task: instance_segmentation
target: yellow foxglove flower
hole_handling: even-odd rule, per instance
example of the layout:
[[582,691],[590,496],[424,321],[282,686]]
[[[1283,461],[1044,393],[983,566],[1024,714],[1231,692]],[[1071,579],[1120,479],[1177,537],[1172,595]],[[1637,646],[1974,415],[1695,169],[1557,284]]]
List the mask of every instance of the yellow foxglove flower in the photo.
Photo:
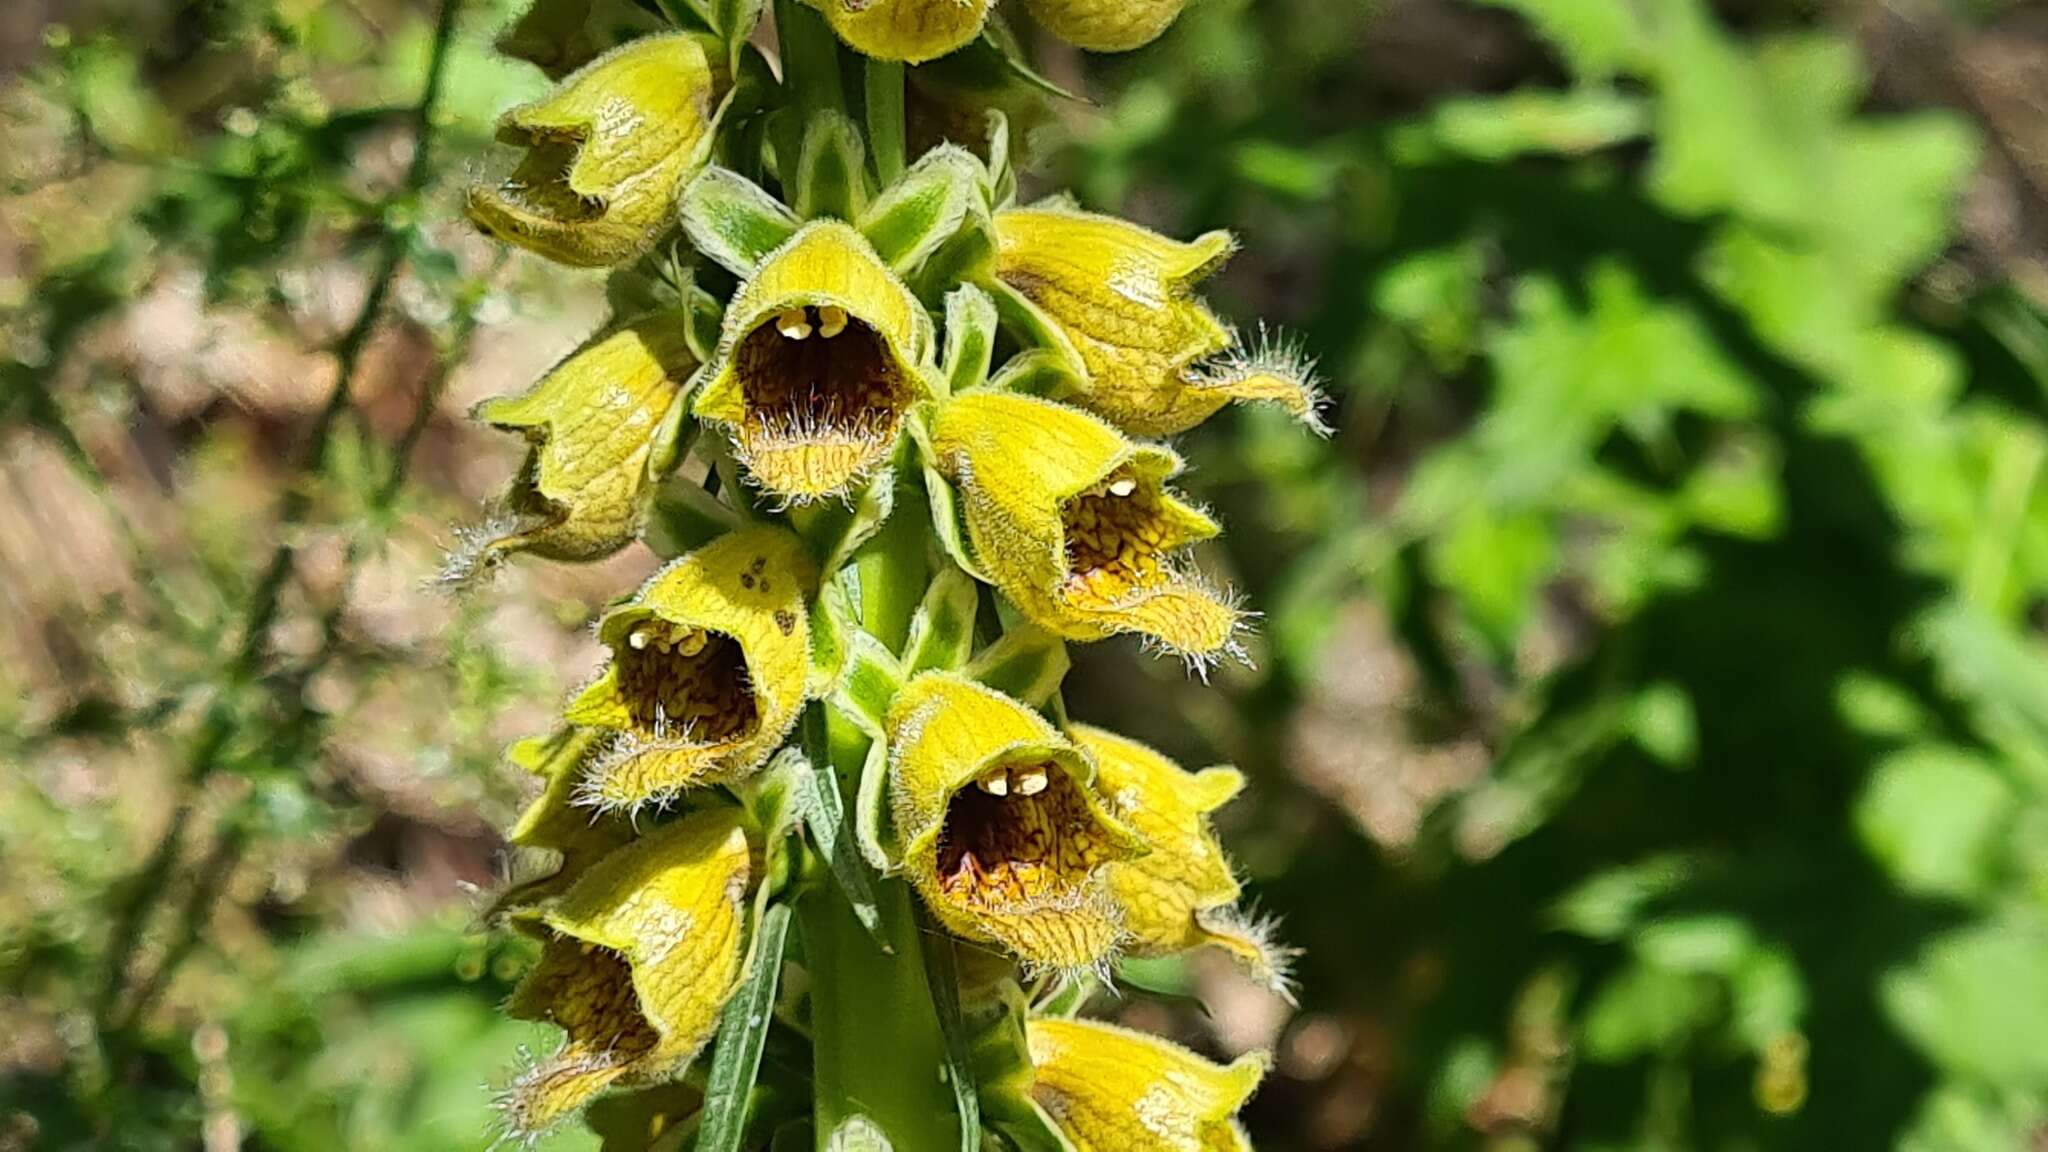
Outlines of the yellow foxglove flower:
[[978,35],[987,17],[990,0],[810,0],[823,14],[838,37],[862,54],[879,59],[920,63],[942,56],[962,47]]
[[1187,0],[1025,0],[1034,18],[1053,34],[1081,48],[1098,52],[1123,52],[1140,47],[1159,37],[1179,16]]
[[1178,498],[1164,483],[1183,468],[1179,457],[1165,448],[1133,443],[1099,418],[1051,401],[1012,393],[976,391],[956,397],[941,408],[931,430],[939,465],[959,486],[975,558],[1005,594],[1035,623],[1070,640],[1097,640],[1117,633],[1136,632],[1191,660],[1204,661],[1232,650],[1242,614],[1191,570],[1181,555],[1188,546],[1219,533],[1209,516]]
[[1165,436],[1191,429],[1233,401],[1271,402],[1314,425],[1318,398],[1307,366],[1285,348],[1238,349],[1233,335],[1192,292],[1192,286],[1218,268],[1233,250],[1233,239],[1225,232],[1211,232],[1190,243],[1176,242],[1123,220],[1063,207],[1038,207],[1002,211],[995,216],[999,245],[995,276],[1040,314],[1040,327],[1049,327],[1068,344],[1086,378],[1074,400],[1134,435]]
[[612,1085],[629,1086],[668,1079],[681,1071],[715,1032],[723,1006],[738,984],[743,960],[745,897],[752,869],[749,846],[734,809],[700,811],[618,849],[587,869],[563,894],[543,907],[527,926],[543,940],[542,957],[514,992],[507,1008],[512,1017],[550,1022],[567,1033],[561,1048],[516,1078],[501,1100],[514,1135],[538,1133]]
[[1093,768],[1085,756],[1035,712],[1016,701],[956,675],[934,672],[917,676],[898,693],[887,715],[890,798],[896,832],[902,838],[904,869],[938,920],[961,937],[999,943],[1032,966],[1070,968],[1100,964],[1118,943],[1122,928],[1103,882],[1103,866],[1141,854],[1144,845],[1109,814],[1090,786]]
[[1146,1034],[1098,1022],[1043,1017],[1028,1023],[1028,1042],[1035,1075],[1033,1098],[1079,1152],[1250,1152],[1251,1145],[1233,1118],[1262,1080],[1268,1061],[1263,1053],[1248,1054],[1227,1066],[1218,1066],[1174,1044]]
[[787,735],[802,705],[809,666],[809,628],[805,599],[816,590],[817,568],[801,541],[782,529],[756,525],[730,533],[664,567],[631,601],[605,615],[597,635],[614,653],[610,666],[571,702],[564,715],[570,723],[611,733],[611,745],[586,768],[578,802],[607,812],[665,802],[689,788],[736,779],[759,767]]
[[522,740],[507,750],[507,759],[543,778],[542,789],[506,836],[515,845],[559,854],[559,864],[547,874],[513,885],[494,902],[493,914],[538,901],[568,885],[591,864],[632,838],[632,828],[626,817],[613,815],[597,816],[575,802],[588,763],[600,749],[604,735],[597,730],[568,727],[546,736]]
[[525,394],[495,398],[478,405],[475,416],[499,428],[524,433],[530,452],[504,503],[509,522],[472,530],[444,577],[454,582],[519,550],[556,560],[585,561],[607,556],[630,543],[640,531],[653,484],[654,455],[671,410],[697,366],[687,344],[682,316],[644,317],[596,339],[564,360]]
[[1146,841],[1152,850],[1141,859],[1110,865],[1107,871],[1109,888],[1123,910],[1132,955],[1157,956],[1213,945],[1228,952],[1260,980],[1284,992],[1287,979],[1285,955],[1271,943],[1263,926],[1244,922],[1235,906],[1242,890],[1207,821],[1207,814],[1230,800],[1243,786],[1243,775],[1231,767],[1214,767],[1192,774],[1148,746],[1110,732],[1083,725],[1071,725],[1068,734],[1097,763],[1096,787],[1115,813]]
[[929,397],[934,334],[929,314],[857,231],[840,221],[825,219],[812,222],[767,258],[728,307],[716,363],[694,405],[699,418],[729,426],[740,460],[766,492],[796,503],[844,493],[853,483],[888,459],[909,408]]
[[580,68],[541,100],[511,109],[500,121],[499,140],[526,148],[525,157],[510,175],[495,185],[472,188],[468,201],[469,216],[482,231],[573,266],[610,266],[643,254],[673,218],[675,197],[690,173],[701,164],[719,80],[713,61],[697,38],[681,33],[635,39]]

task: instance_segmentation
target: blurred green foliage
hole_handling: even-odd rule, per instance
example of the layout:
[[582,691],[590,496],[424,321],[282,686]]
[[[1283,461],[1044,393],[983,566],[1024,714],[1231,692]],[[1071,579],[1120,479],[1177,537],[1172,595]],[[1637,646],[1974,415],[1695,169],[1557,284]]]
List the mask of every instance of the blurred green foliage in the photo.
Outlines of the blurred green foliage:
[[[1278,316],[1323,360],[1337,402],[1327,442],[1245,412],[1190,437],[1195,479],[1231,526],[1229,565],[1267,617],[1259,671],[1232,674],[1228,714],[1100,650],[1084,656],[1075,713],[1115,721],[1193,761],[1232,757],[1262,778],[1230,832],[1254,888],[1300,947],[1301,1012],[1281,1040],[1281,1067],[1246,1116],[1262,1148],[1876,1149],[2018,1152],[2048,1134],[2048,671],[2040,614],[2048,583],[2048,314],[1959,229],[1987,130],[1962,114],[1876,94],[1858,41],[1806,4],[1541,0],[1435,3],[1201,0],[1158,47],[1074,71],[1102,108],[1075,108],[1042,182],[1183,233],[1229,226],[1249,242],[1217,292],[1230,314]],[[408,268],[398,307],[453,354],[485,277],[433,230],[501,108],[540,80],[485,50],[508,6],[467,10],[435,115],[436,178],[412,189],[374,160],[409,121],[435,40],[428,15],[279,0],[232,0],[182,7],[167,41],[114,27],[52,35],[11,94],[79,165],[109,164],[123,197],[42,239],[34,283],[11,285],[0,421],[64,441],[67,405],[120,403],[118,390],[59,396],[47,386],[76,341],[168,266],[199,268],[211,307],[288,308],[294,269],[369,259],[391,242]],[[530,1034],[494,1012],[523,954],[440,921],[388,938],[353,932],[316,905],[269,910],[270,952],[221,941],[219,1034],[138,1023],[110,1062],[89,1007],[132,869],[126,830],[13,772],[0,786],[0,856],[18,882],[0,898],[0,995],[60,1020],[61,1073],[0,1069],[0,1118],[28,1116],[44,1147],[188,1148],[225,1100],[250,1147],[420,1149],[488,1144],[488,1094]],[[234,440],[188,444],[197,546],[108,683],[159,687],[180,724],[235,643],[272,541],[206,479],[254,469]],[[287,660],[228,684],[220,773],[250,783],[214,833],[264,845],[359,832],[371,815],[318,770],[319,718],[300,706],[308,670]],[[1339,732],[1420,752],[1477,745],[1485,768],[1423,794],[1414,836],[1391,843],[1301,771],[1303,720],[1353,668],[1341,648],[1364,611],[1416,684],[1394,707],[1343,713]],[[447,663],[413,669],[354,653],[350,676],[406,675],[453,717],[419,755],[451,787],[502,788],[483,720],[501,699],[544,691],[462,618]],[[396,446],[345,425],[304,477],[312,523],[388,523]],[[53,722],[0,697],[10,763],[41,739],[120,740],[150,705],[90,691]],[[1345,1037],[1336,1059],[1290,1060],[1291,1045],[1323,1023]],[[1132,985],[1187,994],[1187,973],[1145,970]]]

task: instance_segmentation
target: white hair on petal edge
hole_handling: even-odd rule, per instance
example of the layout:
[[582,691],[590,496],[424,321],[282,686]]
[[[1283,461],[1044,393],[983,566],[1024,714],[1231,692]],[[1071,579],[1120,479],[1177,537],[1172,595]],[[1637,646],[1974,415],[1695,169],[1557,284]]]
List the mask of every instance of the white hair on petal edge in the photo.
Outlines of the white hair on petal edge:
[[432,586],[454,595],[466,594],[485,583],[503,563],[506,555],[501,543],[529,527],[506,506],[488,505],[481,520],[453,528],[454,542],[444,555],[441,567],[429,581]]
[[1257,961],[1241,956],[1240,961],[1251,975],[1290,1005],[1298,1005],[1296,995],[1297,983],[1293,971],[1294,962],[1301,954],[1301,950],[1286,944],[1280,938],[1282,918],[1275,914],[1262,913],[1257,909],[1243,910],[1232,906],[1198,911],[1196,922],[1216,935],[1235,937],[1257,955]]
[[1328,402],[1323,390],[1318,359],[1308,352],[1303,339],[1267,325],[1260,321],[1253,339],[1246,341],[1233,329],[1230,347],[1191,369],[1187,378],[1195,388],[1225,388],[1263,374],[1295,382],[1304,393],[1306,408],[1300,419],[1315,434],[1326,437],[1333,431],[1321,415]]

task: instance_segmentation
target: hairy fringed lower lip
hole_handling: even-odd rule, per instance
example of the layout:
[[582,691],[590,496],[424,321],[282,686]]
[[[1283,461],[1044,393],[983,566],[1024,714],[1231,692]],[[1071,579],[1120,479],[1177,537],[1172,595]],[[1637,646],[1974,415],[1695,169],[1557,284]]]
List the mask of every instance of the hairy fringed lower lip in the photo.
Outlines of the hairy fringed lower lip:
[[639,734],[657,740],[680,738],[706,743],[745,738],[759,721],[743,651],[737,641],[723,633],[686,627],[655,619],[634,626],[617,655],[620,691]]

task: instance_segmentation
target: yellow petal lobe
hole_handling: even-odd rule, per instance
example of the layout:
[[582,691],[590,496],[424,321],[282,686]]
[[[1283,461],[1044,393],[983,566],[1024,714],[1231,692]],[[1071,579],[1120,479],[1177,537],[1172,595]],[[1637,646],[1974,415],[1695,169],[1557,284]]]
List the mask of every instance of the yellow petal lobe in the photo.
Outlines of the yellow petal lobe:
[[501,1097],[509,1127],[522,1137],[543,1131],[608,1087],[650,1083],[677,1076],[714,1033],[721,1010],[739,981],[744,948],[744,898],[751,872],[749,846],[734,811],[723,809],[698,812],[618,849],[590,867],[567,891],[536,913],[529,928],[543,939],[542,957],[514,992],[507,1009],[513,1017],[553,1023],[567,1034],[560,1049],[522,1074]]
[[1251,1147],[1232,1119],[1262,1080],[1268,1061],[1264,1053],[1248,1054],[1227,1066],[1218,1066],[1174,1044],[1143,1033],[1093,1021],[1041,1017],[1028,1023],[1028,1041],[1035,1074],[1033,1097],[1079,1152],[1228,1152]]
[[670,564],[652,578],[632,600],[607,614],[597,633],[614,654],[605,672],[569,704],[564,716],[570,723],[602,730],[609,742],[586,770],[578,803],[603,811],[628,810],[669,801],[686,789],[742,778],[760,766],[786,737],[802,706],[809,667],[809,624],[806,601],[816,588],[817,567],[799,538],[779,528],[762,525],[736,530]]
[[834,219],[811,222],[764,261],[727,310],[718,354],[693,410],[699,418],[726,426],[740,460],[764,490],[786,501],[799,503],[840,495],[889,459],[909,408],[930,397],[934,330],[929,314],[856,230]]
[[948,54],[969,42],[979,33],[986,19],[991,0],[810,0],[841,39],[858,52],[876,59],[920,63]]
[[1188,430],[1234,401],[1275,403],[1301,419],[1312,421],[1318,398],[1307,368],[1283,354],[1233,352],[1236,338],[1193,293],[1193,285],[1219,268],[1235,246],[1228,233],[1211,232],[1190,243],[1179,243],[1123,220],[1064,207],[1035,207],[1004,211],[996,215],[999,250],[995,277],[1041,312],[1070,345],[1086,377],[1071,400],[1136,436],[1168,436]]
[[598,267],[614,265],[644,253],[673,218],[675,198],[685,180],[699,166],[720,78],[700,39],[684,33],[637,38],[568,75],[546,98],[509,110],[500,121],[499,140],[526,150],[516,169],[500,182],[471,188],[467,206],[470,218],[484,232],[570,265]]
[[1051,32],[1078,47],[1095,52],[1124,52],[1143,46],[1160,36],[1179,16],[1187,0],[1025,0],[1034,18]]
[[499,428],[525,434],[531,451],[504,503],[513,520],[512,531],[488,536],[466,564],[483,568],[514,552],[527,551],[546,558],[581,562],[608,556],[633,540],[639,532],[652,489],[650,462],[659,430],[697,365],[687,346],[681,317],[657,316],[640,319],[591,341],[551,370],[527,393],[488,400],[476,408],[477,417]]
[[1084,755],[1035,712],[1016,701],[956,675],[934,672],[917,676],[899,692],[885,721],[889,739],[889,794],[896,829],[904,842],[904,870],[941,924],[962,937],[998,943],[1033,967],[1076,968],[1101,964],[1120,940],[1120,921],[1104,884],[1103,866],[1141,854],[1143,843],[1111,816],[1091,787],[1092,767]]
[[980,565],[1033,622],[1069,640],[1097,640],[1120,633],[1138,633],[1193,661],[1209,660],[1231,651],[1243,617],[1185,562],[1185,549],[1218,533],[1216,523],[1165,486],[1183,468],[1179,457],[1165,448],[1133,443],[1098,417],[1047,400],[1016,394],[975,390],[946,402],[933,422],[933,447],[941,467],[961,490],[970,540]]

